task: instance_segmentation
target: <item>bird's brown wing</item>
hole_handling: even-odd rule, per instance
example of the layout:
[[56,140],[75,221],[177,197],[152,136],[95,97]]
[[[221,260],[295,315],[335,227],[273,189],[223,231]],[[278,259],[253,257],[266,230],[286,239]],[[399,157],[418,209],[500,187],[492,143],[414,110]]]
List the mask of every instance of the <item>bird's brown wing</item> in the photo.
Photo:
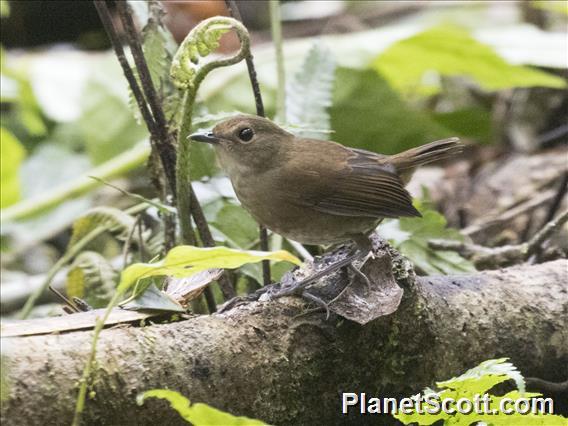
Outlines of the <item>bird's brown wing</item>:
[[[309,147],[303,146],[301,166],[297,162],[295,176],[298,178],[296,184],[290,187],[302,188],[296,192],[300,203],[305,206],[309,206],[318,211],[334,215],[357,217],[389,218],[405,216],[421,216],[413,206],[411,197],[404,187],[394,168],[384,162],[385,157],[368,151],[348,149],[338,144],[325,142],[325,151],[318,150],[319,158],[311,153]],[[309,141],[313,144],[321,141]],[[326,152],[323,157],[320,152]]]

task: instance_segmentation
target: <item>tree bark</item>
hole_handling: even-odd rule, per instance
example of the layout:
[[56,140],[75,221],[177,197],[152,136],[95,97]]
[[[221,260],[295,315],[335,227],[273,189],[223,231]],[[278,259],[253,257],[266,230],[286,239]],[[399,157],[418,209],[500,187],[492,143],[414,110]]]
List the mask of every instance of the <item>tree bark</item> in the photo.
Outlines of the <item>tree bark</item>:
[[[397,311],[363,326],[335,317],[326,322],[320,314],[293,318],[307,307],[299,298],[284,298],[269,302],[249,302],[222,314],[195,317],[184,321],[140,327],[126,326],[107,329],[100,336],[93,388],[83,418],[85,424],[124,425],[184,424],[180,417],[163,401],[149,400],[141,407],[136,406],[135,398],[138,393],[153,388],[167,388],[179,391],[193,402],[203,402],[235,414],[258,418],[276,425],[344,424],[357,419],[357,424],[384,422],[376,417],[350,418],[341,415],[341,392],[365,392],[374,396],[408,396],[490,358],[509,357],[524,375],[555,381],[566,380],[568,360],[568,317],[567,260],[559,260],[538,265],[526,265],[468,275],[397,279],[404,290],[403,300]],[[77,394],[77,384],[91,347],[92,331],[3,339],[3,353],[7,359],[8,399],[2,403],[1,419],[3,425],[48,425],[70,424]]]

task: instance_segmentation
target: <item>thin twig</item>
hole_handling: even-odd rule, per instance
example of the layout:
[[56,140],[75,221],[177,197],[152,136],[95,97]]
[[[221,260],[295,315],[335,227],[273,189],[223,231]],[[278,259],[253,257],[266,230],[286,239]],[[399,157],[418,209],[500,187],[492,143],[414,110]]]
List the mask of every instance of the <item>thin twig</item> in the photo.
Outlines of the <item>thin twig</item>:
[[542,226],[544,226],[553,219],[561,205],[562,201],[568,190],[568,172],[565,172],[562,177],[558,189],[554,198],[549,208],[546,216],[543,221]]
[[175,174],[176,154],[172,136],[168,129],[165,117],[160,100],[155,89],[143,51],[139,36],[134,24],[130,7],[125,0],[116,2],[119,15],[125,31],[127,41],[130,47],[132,54],[142,85],[142,89],[148,104],[152,112],[154,125],[157,131],[156,148],[159,154],[168,183],[173,194],[175,194]]
[[554,235],[568,220],[568,210],[562,213],[555,219],[549,222],[526,243],[515,245],[509,245],[491,248],[473,244],[455,241],[437,240],[433,240],[429,241],[429,246],[436,250],[446,250],[455,251],[466,258],[472,260],[476,267],[483,269],[493,269],[505,266],[524,262],[541,249],[542,245]]
[[129,64],[117,32],[115,28],[107,5],[104,0],[94,0],[94,4],[103,25],[110,40],[120,65],[132,91],[143,118],[152,137],[158,140],[158,133],[154,121],[146,103],[143,95]]
[[[160,128],[155,118],[150,111],[142,90],[134,74],[126,57],[125,52],[109,11],[107,3],[103,0],[94,0],[94,4],[112,45],[125,77],[128,83],[150,134],[150,141],[153,151],[157,152],[160,158],[167,183],[173,194],[175,194],[175,151],[170,139],[167,136],[169,131]],[[168,218],[164,223],[166,227],[165,236],[175,236],[175,222],[173,218]],[[131,48],[133,55],[137,61],[138,74],[142,75],[141,69],[138,64],[146,63],[143,55],[135,55],[132,45],[140,45],[129,37],[129,42],[132,41]],[[123,13],[120,15],[130,15],[129,10],[125,9],[119,0],[118,4]],[[168,191],[166,190],[164,196],[164,203],[168,203]],[[155,92],[152,84],[144,90]],[[166,246],[174,246],[174,241],[166,242]],[[161,193],[161,188],[157,188],[158,192]],[[173,233],[170,229],[174,229]],[[145,68],[147,71],[147,64]],[[141,52],[141,46],[139,52]]]
[[473,224],[462,230],[462,233],[469,236],[475,235],[499,224],[508,223],[515,218],[521,215],[532,211],[542,206],[542,204],[547,202],[553,198],[555,194],[553,190],[548,190],[532,198],[530,198],[524,202],[506,211],[499,216],[491,219],[485,219],[485,223],[479,223]]
[[[253,60],[252,50],[249,53],[245,59],[255,101],[256,110],[257,116],[265,117],[264,107],[262,97]],[[242,17],[235,0],[225,0],[225,3],[228,10],[232,17],[242,22]],[[267,252],[269,248],[267,229],[263,225],[259,225],[260,249]],[[265,286],[270,284],[271,280],[270,262],[266,260],[262,261],[263,279],[263,283]]]
[[122,256],[123,269],[125,269],[128,263],[128,256],[134,234],[136,228],[140,223],[141,219],[141,215],[137,215],[136,218],[129,231],[123,247]]

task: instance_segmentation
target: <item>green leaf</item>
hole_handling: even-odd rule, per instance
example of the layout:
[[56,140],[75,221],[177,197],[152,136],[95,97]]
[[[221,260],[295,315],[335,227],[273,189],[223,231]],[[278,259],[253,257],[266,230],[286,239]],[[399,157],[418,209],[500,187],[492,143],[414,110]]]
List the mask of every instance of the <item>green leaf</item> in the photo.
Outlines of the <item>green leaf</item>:
[[[481,382],[489,376],[494,376],[505,377],[505,380],[510,379],[514,380],[518,389],[521,393],[525,393],[525,381],[522,375],[512,363],[506,362],[509,358],[499,358],[485,361],[461,375],[445,381],[437,382],[437,386],[441,388],[457,389],[463,386],[462,382],[470,380]],[[481,386],[479,389],[479,393],[487,392],[495,384],[485,387]]]
[[85,251],[78,255],[70,267],[67,274],[66,287],[68,297],[77,297],[85,300],[88,304],[94,308],[104,308],[109,302],[114,292],[118,279],[118,274],[106,259],[98,253],[91,251]]
[[73,229],[71,238],[68,244],[70,248],[91,231],[100,226],[108,226],[110,231],[116,233],[118,239],[126,239],[127,236],[136,220],[130,215],[118,209],[110,207],[95,207],[87,212],[81,217],[76,220],[73,225]]
[[178,246],[170,250],[164,259],[155,263],[138,263],[130,265],[122,272],[119,288],[122,292],[140,279],[155,276],[163,276],[186,277],[204,270],[214,268],[223,268],[228,269],[237,268],[247,263],[255,263],[264,260],[276,260],[287,261],[299,265],[301,264],[300,260],[284,250],[273,252],[251,251],[231,249],[224,247],[202,248],[191,246]]
[[530,6],[535,8],[562,14],[564,15],[568,15],[568,3],[563,0],[560,1],[556,0],[533,0],[530,2]]
[[0,181],[1,185],[0,198],[0,209],[13,204],[19,200],[21,196],[21,186],[19,176],[20,165],[25,157],[25,150],[21,144],[11,132],[2,127],[0,137],[0,146],[1,150],[0,161]]
[[455,252],[447,251],[437,251],[430,248],[428,242],[432,239],[438,239],[464,241],[463,237],[458,230],[447,228],[447,220],[439,213],[425,207],[416,202],[415,203],[423,218],[401,218],[397,220],[390,220],[379,226],[378,232],[414,263],[414,265],[427,274],[446,274],[470,272],[476,271],[473,264]]
[[455,135],[475,140],[477,142],[487,144],[491,142],[493,138],[492,115],[489,110],[479,107],[471,107],[449,112],[432,114],[433,120],[442,126],[452,131]]
[[490,47],[477,41],[465,30],[452,26],[437,26],[394,44],[376,58],[373,64],[375,70],[385,77],[391,86],[404,93],[418,91],[424,94],[429,94],[439,90],[438,74],[448,76],[465,76],[471,78],[483,88],[490,91],[520,87],[542,87],[563,88],[567,85],[562,78],[532,68],[508,64]]
[[152,389],[137,396],[137,404],[142,405],[147,398],[157,398],[167,400],[170,404],[180,415],[185,420],[196,426],[262,426],[267,424],[259,420],[252,419],[245,417],[237,417],[202,403],[191,404],[189,400],[177,392],[165,389]]
[[230,245],[236,248],[245,248],[250,246],[250,244],[259,238],[258,230],[258,226],[252,217],[240,206],[232,204],[225,204],[217,213],[215,219],[212,223],[214,227],[225,235]]
[[97,164],[110,160],[133,146],[147,136],[147,131],[145,127],[138,125],[130,112],[126,103],[113,89],[103,82],[91,81],[85,89],[83,94],[85,101],[83,112],[79,121],[81,132],[85,141],[87,151],[92,161]]
[[298,136],[321,139],[327,139],[331,127],[328,109],[332,103],[333,84],[334,80],[336,65],[332,52],[321,44],[314,44],[306,56],[300,69],[293,77],[287,88],[286,99],[286,124],[299,127],[295,132]]
[[173,59],[170,74],[173,82],[181,89],[190,89],[195,84],[194,79],[200,67],[201,60],[216,50],[219,46],[221,36],[232,29],[231,24],[219,17],[216,17],[202,22],[191,31],[181,44]]
[[411,108],[401,99],[377,73],[371,70],[360,71],[354,69],[338,68],[336,76],[336,86],[333,105],[330,110],[332,127],[335,132],[333,140],[348,146],[366,149],[385,154],[393,154],[432,141],[455,135],[435,122],[426,114]]
[[158,289],[155,284],[152,283],[140,294],[132,300],[121,305],[123,309],[134,310],[153,310],[173,312],[184,312],[185,310],[181,305],[164,292]]
[[10,7],[8,1],[9,0],[0,0],[0,16],[3,17],[8,17],[10,14]]
[[[177,122],[178,114],[181,109],[181,97],[170,78],[169,73],[173,56],[177,48],[177,44],[172,35],[165,27],[162,20],[165,13],[160,2],[156,1],[145,2],[129,1],[130,5],[144,24],[142,31],[142,45],[144,54],[155,90],[162,102],[166,120]],[[140,110],[129,88],[129,104],[138,122],[141,122]],[[137,75],[136,68],[132,70]]]
[[[437,414],[431,414],[426,410],[434,408],[423,400],[420,404],[421,412],[413,408],[409,414],[398,413],[393,416],[406,425],[413,424],[430,425],[441,419],[446,426],[467,426],[481,422],[494,426],[538,425],[543,426],[567,425],[567,419],[561,416],[542,413],[534,414],[505,413],[498,411],[502,400],[508,398],[514,402],[521,398],[535,398],[543,395],[536,393],[524,393],[524,378],[511,363],[506,362],[506,358],[489,360],[459,376],[436,384],[444,390],[436,392],[429,389],[425,390],[422,396],[438,396],[438,402],[448,397],[456,401],[463,398],[472,401],[481,395],[487,394],[489,398],[489,407],[480,404],[481,409],[488,409],[488,413],[478,413],[462,414],[457,411],[451,415],[442,411]],[[488,393],[494,386],[510,379],[514,380],[520,390],[510,392],[502,396],[498,396]]]

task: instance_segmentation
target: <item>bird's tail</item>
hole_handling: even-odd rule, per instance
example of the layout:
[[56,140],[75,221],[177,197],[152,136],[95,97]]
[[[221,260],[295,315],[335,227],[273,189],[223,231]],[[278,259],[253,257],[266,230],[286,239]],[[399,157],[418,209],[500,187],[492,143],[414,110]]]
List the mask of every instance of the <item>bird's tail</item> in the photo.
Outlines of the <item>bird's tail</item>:
[[457,137],[445,139],[436,141],[414,148],[408,150],[390,157],[389,162],[395,166],[400,173],[409,172],[418,167],[432,162],[450,157],[462,151],[463,145]]

